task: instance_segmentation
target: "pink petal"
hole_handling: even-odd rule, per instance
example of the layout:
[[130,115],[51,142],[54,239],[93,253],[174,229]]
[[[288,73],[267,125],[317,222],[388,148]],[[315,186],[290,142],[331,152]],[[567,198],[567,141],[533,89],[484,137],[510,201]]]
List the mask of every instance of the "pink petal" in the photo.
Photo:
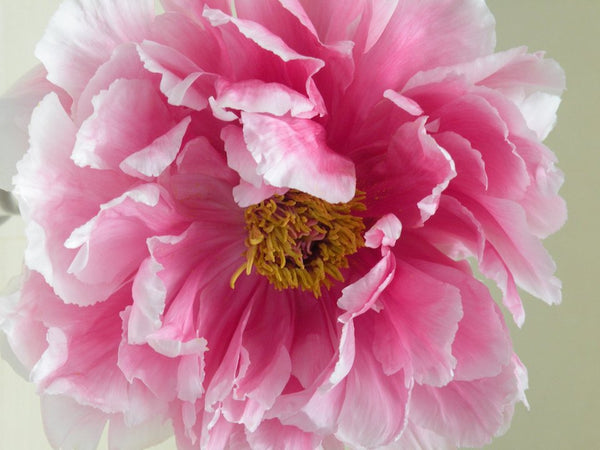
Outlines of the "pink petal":
[[496,250],[518,285],[528,292],[550,304],[561,303],[561,282],[553,275],[557,267],[538,239],[528,233],[525,214],[522,208],[514,203],[503,199],[481,198],[481,206],[471,202],[462,201],[479,219],[487,238]]
[[[467,61],[491,53],[495,44],[495,37],[493,32],[494,18],[484,3],[476,0],[464,0],[440,4],[436,1],[428,1],[416,2],[405,0],[398,2],[392,14],[388,9],[396,2],[386,2],[385,6],[376,7],[373,11],[371,19],[382,23],[371,23],[369,27],[370,32],[364,54],[358,61],[355,80],[346,98],[346,104],[351,105],[354,111],[360,111],[364,115],[381,97],[386,89],[400,89],[411,76],[420,71]],[[430,35],[444,36],[443,43],[436,39],[428,39]]]
[[164,45],[153,42],[145,41],[137,49],[147,71],[161,75],[160,88],[171,105],[184,106],[200,111],[208,106],[208,96],[213,94],[213,84],[216,76],[206,72],[185,56],[179,53],[174,49]]
[[151,79],[153,75],[146,71],[137,52],[135,43],[119,45],[113,52],[108,60],[101,65],[90,80],[87,83],[76,104],[76,108],[73,114],[79,125],[93,113],[93,100],[102,90],[108,90],[111,84],[118,79],[136,80],[147,79]]
[[44,65],[48,71],[48,80],[67,91],[73,99],[77,99],[100,65],[109,58],[112,52],[118,45],[129,41],[140,42],[149,32],[149,26],[153,18],[153,1],[110,0],[101,2],[90,0],[79,2],[73,0],[63,3],[54,15],[42,39],[36,49],[36,56]]
[[[18,167],[19,173],[15,180],[16,186],[15,193],[20,198],[22,215],[29,221],[26,232],[30,243],[26,251],[25,259],[28,266],[44,275],[45,280],[60,293],[69,291],[76,297],[80,294],[84,302],[93,302],[94,291],[82,286],[67,270],[77,252],[63,246],[73,229],[82,225],[97,213],[98,204],[106,202],[115,195],[120,195],[127,184],[122,177],[101,172],[77,168],[69,157],[75,140],[75,127],[67,115],[55,94],[49,94],[34,112],[30,131],[31,139],[31,148]],[[69,214],[56,214],[56,211],[69,211]]]
[[285,84],[301,93],[305,93],[311,102],[317,106],[317,110],[321,113],[325,110],[323,99],[313,79],[315,75],[325,66],[325,62],[318,58],[303,55],[291,48],[278,36],[259,23],[230,16],[223,12],[206,7],[203,12],[203,16],[213,27],[221,29],[232,42],[227,48],[234,73],[244,73],[245,79],[260,79],[269,80]]
[[417,102],[408,97],[404,96],[403,95],[392,90],[388,90],[384,92],[384,97],[390,100],[397,106],[413,116],[420,116],[424,112]]
[[58,89],[46,80],[46,72],[41,65],[33,69],[6,92],[0,99],[0,135],[2,135],[2,148],[0,164],[0,189],[10,191],[12,187],[11,177],[15,174],[17,163],[25,153],[28,147],[28,139],[27,130],[33,110],[47,93],[53,90],[60,91],[61,101],[68,107],[69,99]]
[[398,437],[404,428],[407,420],[407,405],[410,394],[408,389],[404,385],[404,376],[401,372],[390,376],[384,374],[378,361],[373,357],[369,343],[369,334],[374,331],[365,327],[357,331],[357,347],[356,358],[353,366],[345,381],[345,397],[339,418],[339,427],[335,435],[339,439],[352,446],[372,448],[388,444]]
[[391,212],[397,216],[404,228],[420,226],[436,211],[441,194],[455,175],[454,164],[447,152],[439,146],[428,133],[425,127],[426,118],[422,117],[412,122],[407,122],[400,126],[394,134],[386,153],[372,152],[361,153],[356,161],[359,180],[367,180],[364,188],[369,194],[367,201],[367,213],[379,217]]
[[510,420],[515,403],[521,394],[518,387],[514,364],[509,364],[495,377],[481,379],[468,382],[460,381],[455,381],[443,387],[438,388],[427,386],[416,385],[413,390],[410,404],[411,418],[418,425],[449,437],[458,446],[480,447],[490,442],[492,436],[502,430],[506,422]]
[[452,353],[457,361],[453,379],[457,381],[462,380],[467,381],[476,379],[496,376],[502,371],[503,367],[509,364],[512,354],[512,344],[502,314],[490,294],[489,289],[470,274],[450,267],[424,262],[416,263],[421,270],[442,281],[457,287],[460,292],[463,314],[454,340],[452,344]]
[[284,426],[276,420],[269,420],[261,423],[260,427],[255,432],[247,433],[248,444],[254,449],[266,449],[275,448],[289,450],[311,450],[318,447],[320,438],[312,433],[307,433],[293,426]]
[[316,106],[309,99],[297,92],[279,83],[266,83],[259,80],[249,80],[235,83],[217,83],[217,94],[215,100],[210,106],[218,111],[230,109],[254,113],[266,113],[278,116],[289,114],[293,117],[309,119],[317,115]]
[[117,169],[122,161],[135,152],[143,149],[176,125],[163,99],[151,82],[147,80],[132,80],[120,79],[113,82],[107,91],[103,91],[93,99],[94,114],[84,121],[78,131],[77,138],[72,157],[76,164],[82,167],[87,166],[98,169]]
[[278,118],[260,114],[242,113],[244,139],[248,149],[257,164],[257,172],[269,184],[276,187],[284,187],[297,189],[323,199],[331,203],[346,202],[355,196],[355,172],[353,163],[334,152],[326,145],[324,129],[314,121],[282,117]]
[[[126,280],[133,275],[148,252],[145,243],[146,238],[156,234],[162,234],[176,231],[182,227],[178,223],[181,219],[165,199],[161,199],[161,192],[159,186],[152,184],[146,184],[131,190],[116,199],[100,206],[100,212],[88,222],[74,230],[64,244],[66,248],[78,250],[67,270],[68,274],[72,274],[83,284],[75,283],[57,287],[65,301],[85,305],[105,298],[117,289]],[[113,255],[122,253],[122,258],[114,260]],[[94,285],[93,294],[84,292]]]
[[409,418],[407,425],[399,440],[387,447],[382,448],[381,450],[392,450],[400,448],[426,450],[452,449],[456,448],[452,440],[435,432],[435,431],[421,427],[413,423]]
[[382,364],[384,373],[391,375],[403,370],[406,386],[411,385],[413,378],[416,382],[439,386],[446,384],[453,378],[456,360],[452,353],[452,345],[463,314],[460,292],[456,287],[433,277],[423,270],[419,270],[404,262],[398,261],[393,281],[380,297],[383,307],[378,318],[374,320],[373,351],[376,358]]
[[[488,194],[499,197],[515,199],[521,198],[529,183],[529,179],[524,162],[509,139],[509,131],[507,125],[494,107],[480,97],[466,95],[442,108],[435,114],[440,116],[440,131],[453,131],[468,140],[473,148],[480,152],[485,166],[488,183]],[[453,148],[446,148],[452,156]]]
[[189,116],[182,120],[164,135],[158,137],[146,147],[139,151],[130,155],[120,163],[120,167],[124,172],[134,176],[139,175],[150,178],[159,176],[175,159],[180,149],[183,139],[191,120]]
[[241,128],[233,125],[224,128],[221,133],[221,138],[224,142],[228,165],[240,175],[241,179],[238,185],[234,187],[233,192],[234,199],[239,206],[246,207],[252,204],[256,204],[276,194],[284,194],[288,190],[285,188],[278,188],[266,183],[262,177],[258,174],[258,164],[247,148]]
[[364,235],[366,247],[377,248],[381,246],[388,247],[393,247],[400,236],[402,228],[402,224],[396,216],[392,214],[387,214],[378,220]]

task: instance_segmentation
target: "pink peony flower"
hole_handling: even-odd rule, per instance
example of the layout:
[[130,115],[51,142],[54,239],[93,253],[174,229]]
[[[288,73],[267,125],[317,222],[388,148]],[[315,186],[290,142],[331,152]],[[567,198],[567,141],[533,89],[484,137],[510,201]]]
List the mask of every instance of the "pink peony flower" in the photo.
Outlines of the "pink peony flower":
[[500,309],[470,268],[474,265],[501,288],[503,303],[520,326],[525,318],[517,287],[552,304],[560,302],[560,282],[553,276],[555,265],[539,241],[563,225],[566,207],[557,192],[563,180],[553,155],[541,142],[552,129],[565,78],[557,63],[521,48],[495,54],[494,19],[482,0],[311,1],[307,0],[163,0],[164,14],[155,15],[152,0],[66,0],[54,16],[35,53],[42,63],[1,101],[3,138],[4,188],[10,187],[11,164],[21,158],[13,184],[27,228],[26,268],[21,290],[2,301],[0,324],[18,364],[38,387],[49,442],[56,448],[94,448],[107,422],[110,448],[141,448],[175,434],[180,449],[443,448],[484,445],[508,427],[516,402],[525,401],[526,371],[515,354]]

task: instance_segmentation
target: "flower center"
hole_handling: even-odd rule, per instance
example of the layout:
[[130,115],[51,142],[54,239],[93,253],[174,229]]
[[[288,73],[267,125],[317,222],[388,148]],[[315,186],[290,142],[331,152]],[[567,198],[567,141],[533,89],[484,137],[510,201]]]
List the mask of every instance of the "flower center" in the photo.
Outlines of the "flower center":
[[250,275],[253,266],[259,274],[266,277],[276,289],[300,288],[304,291],[312,291],[315,297],[320,297],[322,285],[329,289],[333,280],[344,281],[340,269],[348,267],[347,256],[353,254],[364,245],[363,232],[365,227],[361,218],[352,214],[353,211],[364,210],[364,194],[359,192],[349,203],[332,204],[311,195],[292,189],[284,195],[276,195],[258,204],[248,207],[245,211],[246,226],[248,233],[245,243],[247,247],[245,254],[246,261],[231,277],[231,288],[243,271]]

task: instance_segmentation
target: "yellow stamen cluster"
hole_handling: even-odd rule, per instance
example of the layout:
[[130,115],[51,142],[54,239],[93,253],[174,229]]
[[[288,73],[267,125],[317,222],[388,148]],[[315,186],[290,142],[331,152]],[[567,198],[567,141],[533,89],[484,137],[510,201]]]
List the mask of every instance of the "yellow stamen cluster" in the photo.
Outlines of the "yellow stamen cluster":
[[245,253],[246,261],[231,277],[231,288],[242,272],[251,273],[253,266],[259,274],[266,277],[276,289],[300,288],[305,291],[312,291],[315,297],[320,297],[322,285],[329,288],[333,280],[344,281],[340,269],[348,267],[347,256],[353,254],[364,245],[363,234],[365,227],[361,218],[352,214],[353,211],[364,210],[364,194],[360,193],[348,203],[333,204],[296,190],[290,190],[284,195],[276,195],[258,204],[248,207],[245,212],[246,226],[248,233],[246,242],[247,249]]

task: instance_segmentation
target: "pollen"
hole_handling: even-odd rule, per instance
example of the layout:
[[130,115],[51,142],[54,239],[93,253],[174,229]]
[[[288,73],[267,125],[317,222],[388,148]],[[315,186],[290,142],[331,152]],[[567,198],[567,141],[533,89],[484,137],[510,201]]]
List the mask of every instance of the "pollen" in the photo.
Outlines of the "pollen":
[[365,210],[364,195],[361,191],[349,202],[332,204],[303,192],[291,189],[285,195],[276,195],[258,204],[248,207],[245,211],[246,228],[248,233],[245,243],[247,249],[244,255],[246,260],[231,277],[231,287],[234,288],[236,281],[244,271],[248,276],[253,270],[265,277],[277,290],[292,289],[299,289],[312,292],[317,299],[322,295],[322,287],[330,288],[334,281],[345,281],[340,270],[348,267],[347,256],[354,254],[364,245],[363,233],[365,229],[362,218],[353,213]]

